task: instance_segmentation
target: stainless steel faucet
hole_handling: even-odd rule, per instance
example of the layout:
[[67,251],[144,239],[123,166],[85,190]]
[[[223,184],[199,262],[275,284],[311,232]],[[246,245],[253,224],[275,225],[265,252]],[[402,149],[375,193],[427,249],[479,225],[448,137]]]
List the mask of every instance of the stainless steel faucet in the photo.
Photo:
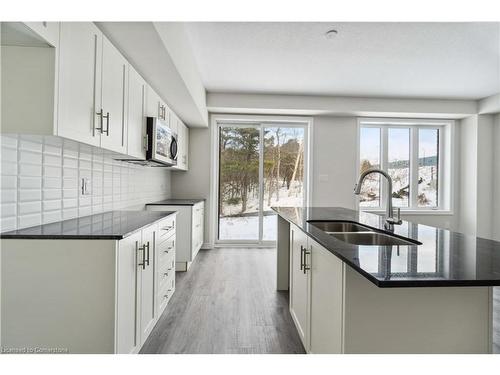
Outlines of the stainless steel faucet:
[[388,173],[380,169],[374,169],[369,169],[362,172],[354,189],[354,194],[358,196],[361,192],[361,187],[363,182],[367,175],[373,173],[377,173],[383,176],[387,179],[388,186],[387,187],[387,196],[386,217],[384,227],[387,230],[394,231],[394,224],[399,225],[403,223],[400,217],[400,208],[397,209],[397,218],[394,217],[393,207],[392,200],[392,179]]

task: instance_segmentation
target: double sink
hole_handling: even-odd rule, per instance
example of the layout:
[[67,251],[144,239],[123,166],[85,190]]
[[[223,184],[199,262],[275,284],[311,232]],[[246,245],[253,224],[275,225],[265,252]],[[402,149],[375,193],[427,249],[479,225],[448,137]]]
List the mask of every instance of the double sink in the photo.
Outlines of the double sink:
[[423,243],[407,238],[401,238],[401,237],[377,231],[369,227],[357,223],[346,221],[328,221],[312,220],[307,223],[344,242],[355,245],[376,246],[407,246],[420,245]]

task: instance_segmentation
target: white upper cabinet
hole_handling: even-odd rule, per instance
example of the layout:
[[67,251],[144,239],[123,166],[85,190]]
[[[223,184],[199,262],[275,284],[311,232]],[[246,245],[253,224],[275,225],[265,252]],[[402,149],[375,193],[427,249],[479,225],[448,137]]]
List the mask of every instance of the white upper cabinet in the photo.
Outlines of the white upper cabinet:
[[98,121],[100,121],[101,135],[101,147],[114,151],[122,153],[126,153],[127,144],[126,101],[128,74],[128,62],[112,44],[107,38],[103,37],[102,58],[102,92],[101,105],[98,116]]
[[177,169],[182,170],[188,170],[188,156],[189,134],[189,130],[182,121],[178,120],[177,123],[178,150],[177,165]]
[[146,151],[146,107],[146,96],[147,84],[144,80],[135,70],[132,66],[129,66],[128,104],[128,109],[127,126],[128,132],[127,137],[128,141],[127,154],[133,157],[144,159]]
[[[9,94],[1,96],[1,110],[2,132],[11,133],[58,136],[112,151],[135,158],[144,159],[146,151],[146,117],[154,117],[164,120],[178,137],[179,149],[178,167],[172,169],[187,170],[188,160],[188,130],[166,103],[134,69],[119,51],[92,22],[28,22],[24,24],[7,23],[1,27],[7,30],[12,44],[2,46],[1,76],[10,78],[2,81],[2,91]],[[31,44],[26,45],[26,34]]]
[[147,99],[146,112],[148,117],[152,117],[163,118],[163,115],[161,106],[160,102],[161,102],[160,96],[148,85],[147,90]]
[[102,34],[93,23],[83,22],[62,22],[61,29],[59,61],[58,123],[57,135],[95,146],[100,146],[100,132],[96,128],[100,126],[97,122],[101,120],[95,115],[98,110],[95,104],[100,103],[102,45]]
[[59,35],[60,29],[59,31],[60,25],[66,24],[63,22],[48,22],[42,21],[44,22],[27,22],[25,23],[29,28],[35,32],[47,42],[53,46],[58,48],[59,42]]

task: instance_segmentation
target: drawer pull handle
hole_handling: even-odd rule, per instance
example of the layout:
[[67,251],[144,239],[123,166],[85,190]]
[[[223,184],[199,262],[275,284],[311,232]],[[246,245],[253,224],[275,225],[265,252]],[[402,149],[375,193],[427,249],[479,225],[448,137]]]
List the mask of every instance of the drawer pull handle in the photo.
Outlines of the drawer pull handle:
[[164,231],[169,231],[173,229],[174,228],[173,224],[172,226],[167,226],[160,229]]

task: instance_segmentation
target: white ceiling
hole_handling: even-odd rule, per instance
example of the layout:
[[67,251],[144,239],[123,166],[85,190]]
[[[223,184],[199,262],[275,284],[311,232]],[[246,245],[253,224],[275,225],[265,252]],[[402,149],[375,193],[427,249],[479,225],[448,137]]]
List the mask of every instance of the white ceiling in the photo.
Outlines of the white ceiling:
[[[500,23],[250,23],[222,23],[187,23],[186,27],[205,87],[210,92],[237,92],[260,93],[425,98],[478,99],[500,92]],[[332,40],[326,39],[323,33],[333,27],[340,33]]]

